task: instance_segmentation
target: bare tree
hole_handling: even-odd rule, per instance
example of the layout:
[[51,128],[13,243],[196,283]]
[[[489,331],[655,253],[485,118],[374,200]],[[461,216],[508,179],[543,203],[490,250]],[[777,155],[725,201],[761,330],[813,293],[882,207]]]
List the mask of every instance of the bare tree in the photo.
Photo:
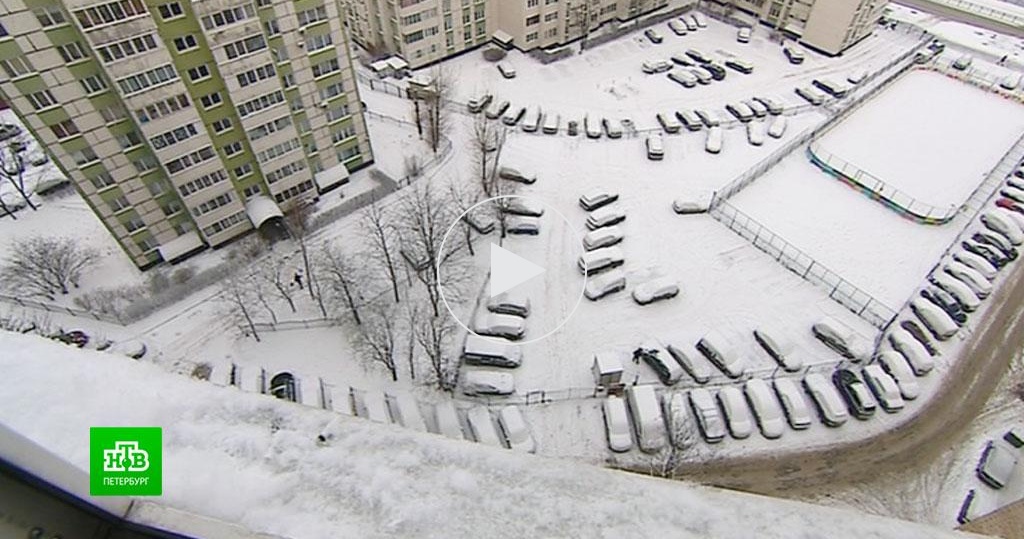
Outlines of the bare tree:
[[276,313],[270,304],[267,293],[268,275],[271,270],[271,264],[267,262],[261,263],[255,260],[252,265],[248,267],[244,273],[246,280],[249,284],[250,297],[264,309],[268,313],[271,318],[272,322],[276,324],[278,320]]
[[449,185],[449,194],[451,199],[457,210],[462,215],[461,220],[460,227],[463,233],[463,238],[470,256],[475,256],[475,251],[472,242],[472,237],[474,218],[478,215],[481,208],[475,207],[480,198],[480,191],[472,185],[464,185],[458,182],[451,182]]
[[351,315],[354,322],[358,325],[362,324],[360,309],[361,300],[358,294],[359,287],[355,270],[356,266],[352,261],[350,256],[339,247],[325,242],[321,249],[321,253],[317,263],[319,270],[324,276],[328,289],[340,300]]
[[385,270],[392,288],[394,302],[400,302],[399,281],[396,256],[397,252],[396,245],[397,241],[395,235],[396,231],[391,214],[381,207],[379,201],[375,200],[365,208],[361,224],[369,239],[370,258],[378,264]]
[[497,196],[497,172],[501,154],[507,138],[507,131],[501,123],[489,121],[484,114],[476,115],[474,120],[472,137],[470,141],[472,156],[477,177],[482,191],[488,198]]
[[79,245],[75,240],[65,237],[33,236],[27,238],[16,240],[9,255],[0,271],[0,278],[6,288],[17,294],[24,294],[28,296],[40,296],[53,301],[57,294],[67,295],[70,287],[78,288],[79,281],[83,272],[95,263],[99,257],[98,251],[92,248]]
[[278,296],[286,302],[293,313],[297,312],[296,306],[292,296],[293,294],[292,286],[293,282],[289,277],[292,271],[289,265],[289,260],[279,255],[274,255],[260,264],[258,270],[254,276],[257,281],[261,280],[271,285]]
[[299,246],[304,272],[307,278],[307,289],[311,299],[317,301],[324,316],[327,315],[322,301],[316,296],[315,289],[317,288],[314,284],[316,279],[309,252],[309,238],[311,231],[311,220],[313,209],[312,201],[305,199],[296,202],[295,206],[285,215],[285,223],[291,236]]
[[442,390],[450,390],[454,385],[454,365],[446,353],[452,337],[456,332],[456,325],[449,316],[430,316],[422,312],[419,317],[412,321],[411,328],[417,342],[427,357],[438,388]]
[[686,456],[698,448],[699,436],[694,422],[687,420],[687,415],[680,413],[668,413],[666,417],[669,429],[669,444],[662,452],[652,458],[649,465],[651,475],[666,478],[676,478],[678,468]]
[[453,87],[452,76],[446,68],[435,68],[432,74],[432,81],[423,96],[425,121],[425,131],[426,139],[432,150],[436,155],[442,141],[450,131],[451,127],[450,111],[448,105],[452,96]]
[[227,315],[248,327],[248,334],[252,335],[257,342],[261,341],[253,318],[251,305],[253,300],[251,289],[249,282],[250,278],[243,273],[237,273],[222,281],[220,298],[227,309]]
[[[6,147],[0,149],[0,176],[7,179],[32,210],[38,209],[31,200],[31,195],[26,188],[24,175],[26,170],[24,155],[28,145],[24,135],[19,135],[9,140]],[[3,209],[7,209],[6,204]]]
[[387,369],[394,381],[398,381],[398,370],[396,358],[396,318],[393,305],[378,303],[371,306],[367,311],[364,320],[355,336],[355,342],[356,346],[364,356],[372,362],[379,363]]

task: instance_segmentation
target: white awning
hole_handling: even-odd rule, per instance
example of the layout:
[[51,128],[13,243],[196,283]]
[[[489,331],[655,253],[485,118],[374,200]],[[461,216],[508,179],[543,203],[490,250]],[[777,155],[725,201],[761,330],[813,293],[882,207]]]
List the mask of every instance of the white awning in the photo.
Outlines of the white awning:
[[509,34],[501,30],[496,30],[492,35],[492,39],[500,44],[507,46],[511,44],[514,38]]
[[394,70],[399,71],[397,70],[407,69],[409,66],[405,60],[397,56],[393,56],[383,61],[388,65]]
[[371,63],[370,67],[375,73],[379,73],[388,71],[391,67],[387,60],[380,60]]
[[349,171],[343,164],[339,164],[315,174],[314,180],[317,187],[318,193],[323,193],[344,183],[349,177]]
[[263,223],[272,218],[277,217],[283,217],[283,213],[274,201],[263,195],[258,195],[251,198],[246,204],[246,213],[255,228],[259,228]]
[[191,231],[176,238],[160,246],[158,250],[164,261],[171,262],[191,252],[204,246],[204,243],[197,232]]

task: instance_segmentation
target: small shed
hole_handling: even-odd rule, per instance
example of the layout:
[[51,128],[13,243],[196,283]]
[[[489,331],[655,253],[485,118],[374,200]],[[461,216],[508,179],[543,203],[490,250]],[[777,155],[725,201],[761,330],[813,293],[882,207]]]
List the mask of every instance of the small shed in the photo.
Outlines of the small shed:
[[502,48],[506,50],[512,49],[514,37],[511,35],[501,30],[496,30],[492,35],[492,41],[497,45]]
[[597,385],[607,387],[621,383],[623,368],[619,355],[610,351],[602,351],[595,354],[593,366],[593,371]]

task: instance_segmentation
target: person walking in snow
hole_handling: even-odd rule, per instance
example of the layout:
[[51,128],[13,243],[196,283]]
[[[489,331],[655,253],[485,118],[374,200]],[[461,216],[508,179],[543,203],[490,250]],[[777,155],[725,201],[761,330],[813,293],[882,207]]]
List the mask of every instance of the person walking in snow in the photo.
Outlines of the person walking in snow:
[[300,269],[295,272],[294,276],[293,281],[300,289],[303,289],[303,283],[302,281],[303,277],[303,273],[301,269]]

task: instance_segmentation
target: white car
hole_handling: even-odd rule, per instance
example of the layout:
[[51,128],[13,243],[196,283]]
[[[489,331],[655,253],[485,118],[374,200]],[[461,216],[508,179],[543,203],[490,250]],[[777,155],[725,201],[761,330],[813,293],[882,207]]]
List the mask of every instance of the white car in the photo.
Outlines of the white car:
[[947,340],[958,332],[959,328],[954,321],[947,313],[937,306],[919,297],[911,301],[910,306],[915,315],[920,319],[933,335],[937,339],[943,341]]
[[784,431],[783,413],[779,404],[768,385],[762,378],[751,378],[744,386],[744,393],[761,431],[765,438],[772,439],[781,437]]
[[782,338],[779,333],[769,334],[765,329],[755,329],[753,333],[755,340],[765,351],[777,363],[787,371],[792,372],[798,372],[803,366],[803,362],[801,358],[792,352],[796,348],[791,340]]
[[606,136],[613,139],[621,138],[623,134],[622,125],[618,120],[605,118],[601,120],[601,125]]
[[611,206],[607,206],[591,212],[586,221],[586,225],[589,230],[595,230],[602,227],[615,225],[625,220],[626,215],[623,209],[616,204]]
[[679,365],[698,383],[703,384],[709,381],[713,373],[710,365],[696,355],[686,353],[682,349],[670,344],[665,347],[666,349]]
[[934,284],[954,297],[966,312],[973,312],[980,306],[981,301],[975,293],[962,281],[943,271],[938,271],[933,274],[929,280]]
[[498,417],[499,425],[510,449],[530,453],[536,452],[536,442],[530,432],[519,408],[512,405],[503,407],[499,412]]
[[613,270],[608,272],[594,277],[588,278],[585,286],[584,295],[590,300],[595,301],[610,294],[623,290],[626,286],[626,278],[624,272],[620,270]]
[[515,196],[507,197],[507,201],[503,206],[502,210],[506,213],[534,217],[541,217],[544,213],[544,209],[543,205],[530,198]]
[[719,390],[716,396],[724,416],[731,435],[737,439],[744,439],[750,436],[753,431],[753,424],[750,412],[744,399],[742,391],[736,387],[732,386],[726,386]]
[[521,129],[525,132],[529,132],[531,133],[536,132],[540,129],[544,116],[543,112],[538,107],[529,112],[521,125]]
[[969,287],[979,299],[985,299],[992,293],[992,284],[982,274],[963,264],[954,261],[944,266],[943,270]]
[[788,122],[787,117],[780,115],[772,118],[767,129],[767,133],[770,137],[778,139],[784,135],[787,128]]
[[982,223],[988,228],[1002,235],[1016,246],[1024,243],[1024,233],[1007,211],[1000,208],[992,211],[988,211],[982,214],[981,219]]
[[784,378],[775,378],[773,381],[774,390],[781,404],[787,420],[791,427],[796,430],[801,430],[809,428],[813,422],[805,399],[802,393],[792,379]]
[[617,247],[607,247],[587,252],[580,256],[578,263],[578,267],[581,273],[585,275],[590,276],[603,271],[621,266],[624,262],[622,251]]
[[754,146],[760,146],[764,144],[765,140],[765,122],[750,122],[746,127],[748,142]]
[[545,134],[555,134],[558,132],[560,125],[560,115],[552,113],[548,113],[545,117],[542,128],[542,132]]
[[715,398],[709,390],[697,387],[689,392],[689,399],[690,405],[702,435],[708,443],[716,443],[724,439],[727,431],[719,409],[715,402]]
[[816,405],[821,419],[824,424],[831,427],[838,427],[845,423],[849,417],[848,409],[837,389],[827,378],[817,373],[810,373],[802,380],[806,390]]
[[893,349],[902,354],[917,376],[922,376],[931,371],[934,367],[934,363],[929,354],[926,347],[909,332],[902,327],[898,327],[890,333],[888,337]]
[[468,365],[492,366],[506,368],[515,368],[521,365],[522,359],[521,348],[509,341],[503,339],[484,337],[468,334],[463,348],[462,359]]
[[515,68],[511,65],[507,63],[502,62],[497,64],[497,68],[503,77],[507,79],[515,78],[517,74]]
[[514,235],[538,235],[540,231],[540,219],[536,217],[532,217],[516,215],[512,215],[505,219],[505,229],[506,233]]
[[960,250],[953,253],[953,258],[959,262],[979,272],[990,281],[995,279],[998,274],[998,269],[988,262],[985,258],[966,250]]
[[906,400],[914,400],[920,393],[920,387],[916,380],[916,376],[911,367],[900,353],[891,350],[880,352],[878,359],[878,363],[896,382],[900,390],[901,395]]
[[535,175],[528,175],[513,167],[502,166],[498,170],[498,177],[502,179],[519,182],[519,183],[530,184],[535,183],[537,179]]
[[122,341],[115,344],[110,348],[107,351],[124,355],[133,359],[141,359],[147,352],[147,346],[144,342],[137,340],[130,340],[126,341]]
[[647,137],[645,143],[647,157],[651,160],[661,160],[665,157],[665,152],[663,140],[660,134],[654,134]]
[[863,70],[859,70],[854,72],[847,75],[846,80],[851,84],[855,85],[859,84],[865,80],[867,76],[867,71]]
[[490,313],[481,313],[474,322],[473,331],[479,335],[495,337],[500,337],[512,340],[520,340],[525,332],[525,323],[524,319],[517,316],[504,314]]
[[622,229],[617,226],[612,226],[597,229],[586,234],[583,239],[583,243],[585,250],[589,251],[600,248],[614,245],[622,241],[624,235]]
[[601,188],[597,188],[586,193],[579,198],[579,203],[582,208],[587,211],[592,211],[617,201],[619,197],[618,193]]
[[707,134],[705,142],[705,149],[708,153],[717,154],[721,152],[723,144],[723,133],[721,128],[716,126],[709,128]]
[[742,376],[746,370],[745,362],[741,359],[736,351],[730,345],[730,340],[715,332],[711,332],[704,336],[697,342],[696,347],[707,359],[726,375],[732,378],[738,378]]
[[671,62],[664,60],[649,60],[643,62],[641,67],[643,72],[647,74],[653,74],[662,73],[671,70],[673,66]]
[[805,86],[796,88],[795,93],[813,105],[821,105],[825,99],[825,95],[821,92],[809,86]]
[[529,299],[524,293],[513,291],[506,291],[490,298],[487,303],[487,309],[491,312],[499,314],[513,315],[525,318],[529,316],[531,304]]
[[672,207],[673,211],[678,214],[689,214],[704,213],[708,209],[706,205],[694,202],[689,199],[681,198],[673,200]]
[[461,385],[463,393],[467,395],[507,395],[513,393],[515,389],[514,382],[514,378],[511,374],[479,370],[474,370],[465,372]]
[[691,14],[691,16],[694,22],[698,28],[707,28],[707,21],[703,13],[698,12]]
[[905,404],[898,385],[894,379],[878,364],[873,364],[864,367],[862,371],[865,382],[877,399],[880,405],[886,412],[893,413],[898,411],[904,408]]
[[609,396],[604,400],[602,409],[609,449],[615,452],[622,452],[629,451],[633,446],[632,432],[624,399],[617,396]]
[[497,431],[494,426],[490,413],[486,407],[482,406],[477,406],[470,409],[467,413],[467,421],[474,439],[479,443],[494,447],[503,448],[505,447],[500,438]]
[[672,298],[679,294],[679,288],[677,282],[670,278],[664,277],[650,280],[634,287],[632,294],[633,299],[640,305],[646,305],[661,300]]
[[585,133],[588,138],[595,139],[599,139],[603,133],[601,129],[601,123],[598,121],[591,121],[588,117],[584,117],[584,127]]
[[828,315],[812,325],[812,333],[823,343],[836,352],[850,360],[859,362],[868,358],[871,352],[871,345],[869,341],[844,323]]
[[740,43],[749,43],[751,37],[752,31],[750,27],[742,27],[737,31],[737,35],[736,40]]

